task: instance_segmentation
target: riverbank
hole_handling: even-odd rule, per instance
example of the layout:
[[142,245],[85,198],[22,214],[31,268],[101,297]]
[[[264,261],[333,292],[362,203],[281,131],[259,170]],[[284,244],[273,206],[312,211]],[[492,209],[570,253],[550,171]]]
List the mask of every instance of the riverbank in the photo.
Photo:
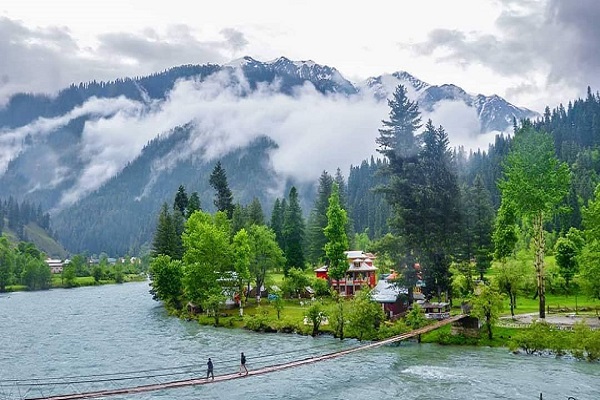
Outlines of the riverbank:
[[[113,279],[96,281],[92,276],[84,277],[76,277],[74,286],[65,286],[59,274],[52,277],[51,288],[41,290],[39,291],[61,288],[68,288],[83,287],[116,284],[118,283]],[[141,282],[149,280],[146,274],[126,274],[122,283],[135,282]],[[5,293],[13,292],[29,291],[26,285],[10,285],[6,287]]]

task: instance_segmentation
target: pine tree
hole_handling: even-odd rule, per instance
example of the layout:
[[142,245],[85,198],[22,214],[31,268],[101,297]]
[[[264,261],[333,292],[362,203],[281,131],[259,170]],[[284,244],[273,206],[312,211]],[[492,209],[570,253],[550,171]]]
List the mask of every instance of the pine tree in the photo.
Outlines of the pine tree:
[[201,209],[201,204],[198,192],[192,192],[192,193],[189,198],[189,200],[187,206],[187,211],[186,218],[188,218],[196,211],[200,211]]
[[346,273],[348,269],[348,261],[345,253],[348,249],[348,239],[346,231],[347,221],[347,214],[340,204],[340,199],[339,186],[335,183],[332,189],[332,193],[329,199],[329,203],[327,211],[327,225],[323,231],[327,239],[324,250],[329,261],[328,274],[332,279],[339,281]]
[[174,199],[173,209],[179,211],[182,215],[186,215],[188,204],[188,197],[186,193],[184,185],[180,185]]
[[285,216],[286,203],[284,198],[281,202],[278,197],[274,203],[273,209],[271,214],[271,218],[270,227],[275,234],[276,240],[279,246],[283,250],[285,247],[285,242],[283,234],[283,228]]
[[284,251],[286,262],[284,270],[284,275],[286,275],[290,268],[295,268],[304,269],[305,265],[304,250],[304,238],[305,230],[302,212],[299,202],[297,190],[295,187],[292,187],[289,193],[287,206],[284,219],[283,234],[285,246]]
[[216,192],[214,202],[214,204],[218,211],[223,211],[227,214],[228,218],[231,218],[234,209],[233,196],[227,182],[227,178],[225,170],[222,168],[220,160],[218,161],[211,174],[209,180],[210,185],[214,188]]
[[265,225],[265,217],[263,212],[261,203],[256,196],[247,208],[247,226],[256,225]]
[[167,255],[172,258],[179,256],[180,260],[180,255],[177,248],[178,239],[173,217],[169,212],[167,203],[166,202],[162,205],[158,220],[156,230],[154,236],[152,248],[152,256],[156,257],[159,255]]
[[327,241],[324,230],[327,225],[327,210],[333,186],[333,178],[324,170],[319,179],[319,185],[317,191],[317,195],[314,206],[309,217],[307,232],[307,257],[310,262],[315,264],[319,261],[324,261],[325,252],[324,247]]

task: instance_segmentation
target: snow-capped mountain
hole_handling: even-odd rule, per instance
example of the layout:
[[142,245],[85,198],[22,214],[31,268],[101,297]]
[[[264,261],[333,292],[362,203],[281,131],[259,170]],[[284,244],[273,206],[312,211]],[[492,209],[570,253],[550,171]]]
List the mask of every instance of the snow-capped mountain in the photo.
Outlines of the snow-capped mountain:
[[[275,197],[282,197],[293,183],[309,207],[315,184],[324,169],[332,173],[339,167],[344,174],[351,164],[357,165],[375,153],[377,131],[389,111],[386,100],[399,84],[403,84],[424,113],[436,117],[435,123],[448,128],[449,136],[462,129],[457,136],[473,141],[483,133],[510,129],[513,118],[536,117],[531,111],[514,106],[497,96],[472,95],[451,84],[436,86],[428,84],[406,72],[383,75],[355,83],[348,80],[335,68],[310,61],[294,61],[283,57],[265,62],[246,57],[227,64],[184,65],[141,78],[125,78],[110,82],[92,82],[75,84],[52,96],[25,94],[14,95],[0,112],[0,197],[32,201],[51,211],[54,227],[69,250],[110,251],[118,255],[149,242],[153,229],[153,218],[163,201],[170,201],[180,184],[199,193],[203,209],[211,210],[213,200],[208,178],[216,159],[221,160],[237,202],[247,204],[257,197],[268,211]],[[464,121],[466,114],[470,123],[452,126],[455,120]]]
[[495,131],[503,132],[512,127],[514,118],[517,122],[523,119],[534,119],[540,117],[539,113],[530,110],[526,108],[515,106],[496,95],[488,96],[480,94],[475,95],[467,93],[461,88],[452,84],[446,84],[438,86],[428,84],[408,73],[402,71],[367,79],[359,85],[362,91],[370,91],[377,99],[388,99],[399,84],[406,86],[408,98],[418,103],[420,110],[427,112],[433,112],[442,102],[458,102],[475,109],[480,123],[480,133]]

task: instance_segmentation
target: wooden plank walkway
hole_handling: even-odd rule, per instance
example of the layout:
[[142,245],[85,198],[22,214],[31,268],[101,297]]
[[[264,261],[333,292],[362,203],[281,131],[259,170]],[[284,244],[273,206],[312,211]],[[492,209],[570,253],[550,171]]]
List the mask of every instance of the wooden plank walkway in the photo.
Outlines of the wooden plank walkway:
[[282,364],[264,367],[256,370],[249,371],[248,375],[240,375],[237,373],[215,376],[214,380],[209,380],[202,378],[190,379],[157,384],[144,385],[130,388],[111,389],[105,390],[46,397],[28,398],[25,400],[70,400],[87,399],[117,395],[138,393],[191,386],[209,384],[260,375],[318,362],[335,358],[360,351],[365,350],[408,339],[416,336],[439,328],[443,326],[462,319],[466,315],[457,315],[416,330],[379,341],[319,356],[315,356]]

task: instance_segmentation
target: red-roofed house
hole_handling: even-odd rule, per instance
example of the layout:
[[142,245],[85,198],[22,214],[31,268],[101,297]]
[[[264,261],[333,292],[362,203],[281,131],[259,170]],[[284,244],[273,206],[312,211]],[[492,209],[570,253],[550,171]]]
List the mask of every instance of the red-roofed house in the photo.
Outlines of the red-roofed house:
[[333,287],[337,287],[341,294],[351,296],[362,287],[365,286],[372,288],[376,286],[376,274],[377,268],[373,265],[373,261],[376,257],[374,254],[361,251],[346,251],[345,254],[347,255],[349,266],[345,277],[339,281],[330,279],[327,273],[328,266],[326,265],[315,270],[317,278],[327,279]]

